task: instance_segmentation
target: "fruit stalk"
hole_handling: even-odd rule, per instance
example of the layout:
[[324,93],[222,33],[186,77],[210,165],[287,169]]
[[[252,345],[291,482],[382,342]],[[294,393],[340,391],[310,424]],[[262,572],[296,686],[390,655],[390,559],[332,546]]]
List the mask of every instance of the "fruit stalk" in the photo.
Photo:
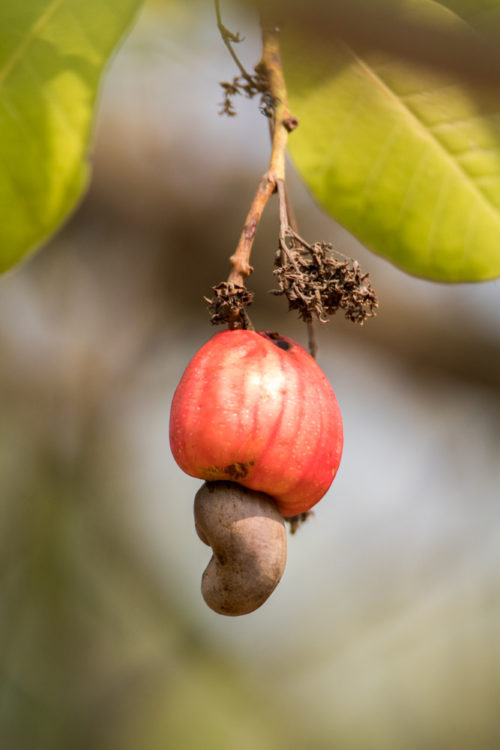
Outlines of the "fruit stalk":
[[235,251],[230,259],[231,269],[227,282],[244,286],[245,280],[253,271],[249,261],[256,231],[265,207],[270,197],[278,188],[278,182],[285,182],[285,162],[288,134],[299,125],[297,119],[290,115],[287,93],[279,47],[279,31],[274,28],[270,29],[264,27],[262,33],[263,47],[262,64],[266,72],[270,94],[273,104],[272,141],[271,155],[268,169],[261,179],[249,210]]

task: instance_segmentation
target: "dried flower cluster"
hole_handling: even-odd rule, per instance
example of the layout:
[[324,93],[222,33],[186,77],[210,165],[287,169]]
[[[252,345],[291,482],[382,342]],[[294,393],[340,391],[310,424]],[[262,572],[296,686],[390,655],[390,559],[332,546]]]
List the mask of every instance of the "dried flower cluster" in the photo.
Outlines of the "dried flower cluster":
[[343,258],[342,261],[334,257],[332,244],[324,242],[318,242],[313,245],[299,242],[294,238],[286,248],[281,248],[276,254],[274,274],[278,277],[279,290],[273,290],[274,294],[287,296],[290,310],[297,309],[302,320],[309,322],[315,317],[322,322],[328,322],[328,318],[339,309],[343,310],[346,318],[361,325],[369,317],[374,317],[378,306],[377,296],[369,280],[369,274],[363,274],[357,261]]
[[289,524],[291,534],[294,535],[300,527],[302,525],[314,516],[314,512],[310,510],[295,516],[291,517],[285,517],[285,521]]
[[212,288],[214,294],[212,298],[204,297],[205,301],[209,303],[208,308],[211,318],[212,325],[227,324],[234,325],[235,323],[244,328],[248,327],[248,318],[246,314],[245,307],[249,306],[252,302],[254,297],[254,293],[249,291],[243,286],[228,282],[222,282]]
[[254,74],[242,75],[235,76],[231,82],[224,81],[220,83],[223,90],[223,100],[220,105],[219,114],[226,115],[231,117],[237,114],[233,99],[234,96],[241,95],[251,99],[258,94],[262,95],[259,108],[262,114],[268,117],[272,117],[273,107],[272,97],[269,91],[269,86],[266,73],[265,68],[261,63],[254,67]]

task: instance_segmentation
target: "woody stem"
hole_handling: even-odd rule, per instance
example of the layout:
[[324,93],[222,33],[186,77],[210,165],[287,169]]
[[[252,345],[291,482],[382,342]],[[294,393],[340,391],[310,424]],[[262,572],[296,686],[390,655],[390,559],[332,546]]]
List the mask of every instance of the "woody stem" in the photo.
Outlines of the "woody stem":
[[247,277],[252,273],[253,269],[250,264],[250,256],[256,231],[265,207],[270,197],[278,188],[278,183],[285,183],[285,157],[289,132],[297,127],[298,121],[290,115],[279,47],[279,31],[274,28],[263,28],[262,34],[263,46],[262,63],[265,69],[273,104],[272,149],[268,169],[261,179],[247,215],[236,249],[230,259],[231,269],[227,282],[243,286]]

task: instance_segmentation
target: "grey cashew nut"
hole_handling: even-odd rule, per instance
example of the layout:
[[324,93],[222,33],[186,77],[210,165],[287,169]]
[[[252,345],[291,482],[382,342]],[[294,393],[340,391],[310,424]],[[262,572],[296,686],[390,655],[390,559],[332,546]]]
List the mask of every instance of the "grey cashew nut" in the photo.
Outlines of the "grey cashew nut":
[[212,547],[213,555],[202,577],[202,595],[209,607],[220,614],[235,616],[250,613],[262,605],[279,583],[286,565],[286,531],[284,522],[273,500],[266,494],[249,490],[235,483],[224,481],[204,483],[196,495],[194,506],[195,524],[198,535],[203,542]]

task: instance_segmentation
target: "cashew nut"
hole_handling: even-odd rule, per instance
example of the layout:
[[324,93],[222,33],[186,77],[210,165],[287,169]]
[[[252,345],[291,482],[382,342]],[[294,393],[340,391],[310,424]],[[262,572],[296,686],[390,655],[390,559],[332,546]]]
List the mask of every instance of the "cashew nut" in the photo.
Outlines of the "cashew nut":
[[209,607],[220,614],[235,616],[250,613],[262,605],[279,583],[286,565],[286,533],[284,521],[272,499],[264,493],[252,491],[236,483],[226,481],[206,482],[196,494],[194,508],[196,532],[203,542],[212,547],[213,555],[202,577],[202,594]]

